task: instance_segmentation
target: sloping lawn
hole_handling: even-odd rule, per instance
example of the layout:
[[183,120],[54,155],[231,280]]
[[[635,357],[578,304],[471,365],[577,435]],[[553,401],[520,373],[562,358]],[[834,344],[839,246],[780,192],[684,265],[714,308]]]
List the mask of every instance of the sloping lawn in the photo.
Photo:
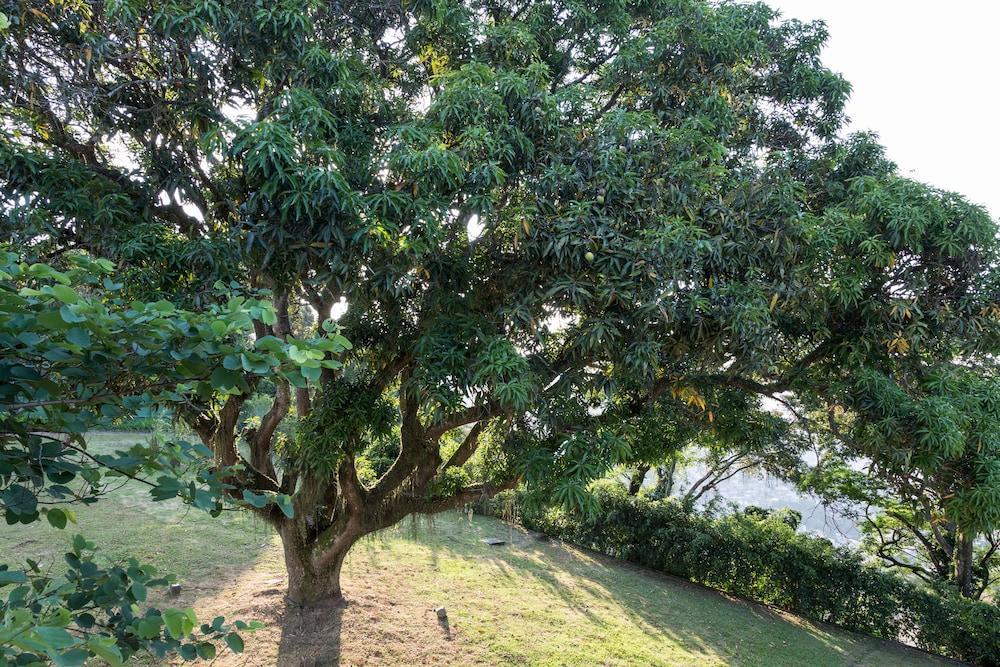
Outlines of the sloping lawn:
[[[243,655],[221,654],[215,665],[287,666],[432,664],[479,665],[515,664],[556,665],[927,665],[951,663],[901,646],[822,626],[562,544],[536,540],[493,519],[453,513],[407,522],[356,545],[345,566],[344,585],[347,604],[303,611],[286,606],[280,547],[269,528],[243,513],[229,513],[218,520],[171,503],[151,503],[139,485],[127,484],[93,507],[80,509],[77,530],[98,543],[111,558],[129,552],[177,574],[184,589],[179,599],[164,601],[171,606],[194,606],[205,619],[221,613],[231,617],[263,620],[268,627],[247,638],[247,651]],[[38,523],[0,530],[0,554],[8,561],[26,556],[57,562],[73,531],[60,532]],[[104,435],[93,438],[93,448],[110,448],[142,436]],[[487,536],[505,539],[505,546],[489,546],[480,541]],[[433,609],[447,608],[448,624],[440,623]]]

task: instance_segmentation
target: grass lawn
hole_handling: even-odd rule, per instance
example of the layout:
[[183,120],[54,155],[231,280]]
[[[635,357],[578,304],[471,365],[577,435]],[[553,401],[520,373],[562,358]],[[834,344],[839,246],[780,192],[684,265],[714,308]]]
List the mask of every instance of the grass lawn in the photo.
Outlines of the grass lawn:
[[[280,546],[270,528],[246,514],[233,512],[217,519],[172,503],[151,503],[141,485],[129,483],[95,506],[80,509],[78,531],[98,543],[110,558],[129,552],[177,574],[184,591],[170,606],[193,606],[204,619],[222,613],[233,618],[264,620],[268,627],[248,637],[243,655],[221,654],[214,665],[317,667],[328,665],[507,665],[908,665],[951,664],[902,646],[819,625],[565,545],[537,540],[492,519],[451,513],[401,524],[357,544],[345,564],[344,582],[347,604],[304,611],[286,606]],[[6,527],[0,533],[0,556],[8,562],[26,557],[58,561],[74,531],[57,531],[40,522],[30,526]],[[90,446],[98,451],[115,448],[142,435],[93,435]],[[509,540],[505,546],[491,547],[479,541],[486,536]],[[433,609],[445,605],[450,626],[439,623]]]

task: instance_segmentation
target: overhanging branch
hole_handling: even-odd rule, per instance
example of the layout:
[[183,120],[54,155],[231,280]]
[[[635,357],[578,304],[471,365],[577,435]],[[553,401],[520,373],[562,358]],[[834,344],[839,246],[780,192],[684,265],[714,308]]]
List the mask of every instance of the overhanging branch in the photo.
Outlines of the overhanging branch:
[[489,419],[502,413],[500,406],[495,401],[484,404],[472,406],[443,417],[425,429],[425,437],[431,441],[435,441],[447,432],[459,427]]

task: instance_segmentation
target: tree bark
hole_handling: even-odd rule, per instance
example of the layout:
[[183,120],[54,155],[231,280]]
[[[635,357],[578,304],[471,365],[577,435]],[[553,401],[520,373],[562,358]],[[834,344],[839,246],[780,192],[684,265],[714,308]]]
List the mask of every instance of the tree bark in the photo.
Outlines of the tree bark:
[[954,579],[962,595],[969,598],[975,597],[973,582],[973,557],[974,535],[966,532],[961,532],[956,541],[954,564],[955,562]]
[[355,540],[338,540],[337,551],[324,550],[324,563],[319,565],[315,556],[314,545],[309,543],[304,535],[306,527],[297,521],[291,520],[279,527],[288,579],[287,597],[291,602],[303,606],[312,606],[340,602],[343,598],[340,577],[344,560]]
[[662,499],[670,496],[672,492],[674,484],[674,480],[677,464],[677,459],[674,455],[670,460],[669,464],[657,466],[657,481],[652,496],[657,499]]
[[633,473],[628,488],[628,494],[632,496],[636,495],[641,490],[645,477],[651,467],[647,465],[645,466],[639,466]]

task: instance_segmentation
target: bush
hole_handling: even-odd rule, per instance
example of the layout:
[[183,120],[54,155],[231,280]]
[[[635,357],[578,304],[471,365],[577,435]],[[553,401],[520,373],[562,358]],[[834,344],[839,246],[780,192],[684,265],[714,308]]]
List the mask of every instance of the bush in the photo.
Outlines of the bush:
[[[814,619],[885,638],[898,639],[930,651],[984,665],[1000,665],[1000,607],[962,598],[948,591],[932,591],[879,568],[865,564],[854,550],[835,546],[828,540],[795,532],[796,520],[786,512],[752,511],[718,517],[690,511],[671,499],[655,500],[640,496],[628,496],[621,487],[598,486],[593,489],[602,510],[587,516],[518,502],[522,522],[524,526],[590,549]],[[503,497],[482,508],[495,515]]]

